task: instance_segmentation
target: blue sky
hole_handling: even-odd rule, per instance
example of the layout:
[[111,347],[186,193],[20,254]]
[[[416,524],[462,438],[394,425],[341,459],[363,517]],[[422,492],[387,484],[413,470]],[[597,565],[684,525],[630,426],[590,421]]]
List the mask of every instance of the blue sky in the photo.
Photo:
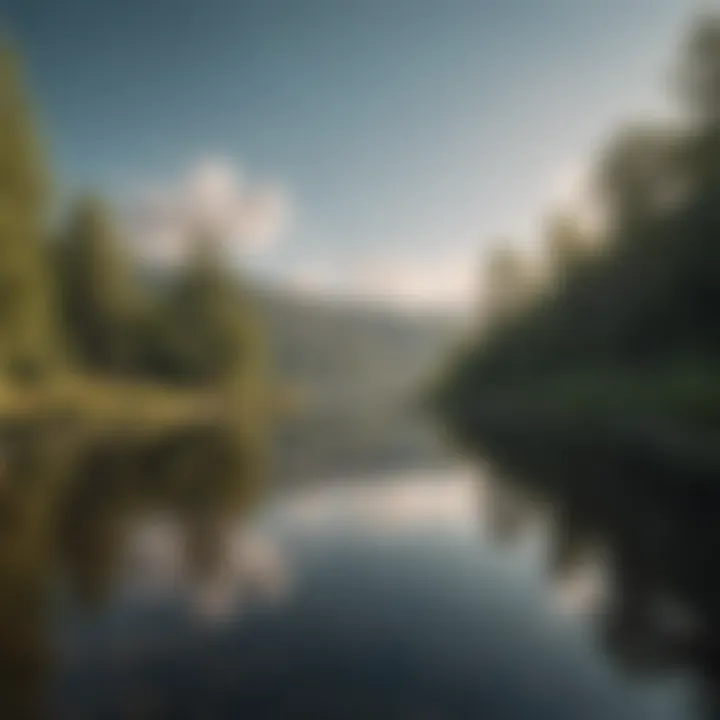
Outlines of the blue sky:
[[42,113],[60,189],[65,197],[87,187],[105,193],[123,208],[151,189],[182,204],[180,188],[199,184],[209,192],[215,187],[254,211],[245,228],[263,224],[265,241],[242,253],[246,264],[281,282],[443,304],[466,300],[482,245],[504,234],[530,239],[548,205],[567,193],[591,156],[618,123],[661,107],[669,67],[695,3],[688,0],[62,0],[0,0],[0,6],[26,56],[32,87]]

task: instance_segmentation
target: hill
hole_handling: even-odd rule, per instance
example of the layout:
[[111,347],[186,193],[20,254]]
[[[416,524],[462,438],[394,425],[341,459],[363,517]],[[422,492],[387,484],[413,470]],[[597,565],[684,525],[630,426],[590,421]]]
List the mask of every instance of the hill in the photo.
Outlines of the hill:
[[418,389],[441,360],[459,331],[460,319],[450,314],[403,312],[367,304],[336,301],[265,288],[256,291],[258,314],[264,324],[276,372],[283,380],[301,391],[304,398],[301,409],[283,423],[278,436],[275,470],[280,477],[294,479],[342,474],[356,474],[414,462],[427,464],[437,462],[444,454],[434,434],[415,417],[410,406]]

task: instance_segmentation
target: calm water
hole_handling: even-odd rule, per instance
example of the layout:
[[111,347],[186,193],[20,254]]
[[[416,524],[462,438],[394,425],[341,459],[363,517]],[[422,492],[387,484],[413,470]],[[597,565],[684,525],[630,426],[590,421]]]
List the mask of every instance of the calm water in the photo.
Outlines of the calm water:
[[189,525],[161,504],[137,514],[125,527],[113,560],[114,578],[102,602],[81,602],[58,581],[48,625],[53,656],[46,682],[50,689],[50,718],[403,718],[423,720],[450,718],[619,720],[695,718],[693,680],[679,669],[650,674],[628,672],[610,659],[602,642],[602,579],[597,564],[580,567],[562,582],[553,581],[547,571],[549,542],[542,514],[512,531],[498,526],[499,504],[485,473],[464,467],[431,472],[411,471],[336,481],[300,490],[279,492],[251,515]]

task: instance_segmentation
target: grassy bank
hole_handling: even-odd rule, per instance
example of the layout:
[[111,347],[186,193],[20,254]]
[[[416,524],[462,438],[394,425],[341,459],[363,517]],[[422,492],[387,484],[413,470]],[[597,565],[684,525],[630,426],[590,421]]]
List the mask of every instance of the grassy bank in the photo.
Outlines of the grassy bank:
[[188,388],[103,377],[69,376],[62,379],[34,386],[0,385],[0,422],[6,425],[16,422],[41,422],[45,420],[63,420],[93,430],[97,433],[148,434],[167,432],[200,425],[234,427],[239,432],[252,434],[266,428],[272,415],[280,411],[281,399],[272,396],[268,389],[260,384],[229,385]]

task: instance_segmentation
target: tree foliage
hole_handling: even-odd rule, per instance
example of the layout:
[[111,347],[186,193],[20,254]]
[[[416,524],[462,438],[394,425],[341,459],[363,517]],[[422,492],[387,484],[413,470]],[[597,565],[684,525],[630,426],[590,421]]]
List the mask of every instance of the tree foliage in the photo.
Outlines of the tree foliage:
[[68,227],[56,248],[56,267],[65,333],[75,360],[82,368],[96,372],[130,373],[138,360],[138,343],[141,318],[140,292],[130,259],[124,251],[106,205],[96,198],[87,198],[79,202],[73,213]]
[[223,254],[219,237],[196,237],[188,261],[175,273],[169,270],[154,277],[138,262],[106,203],[96,197],[80,198],[54,243],[49,241],[47,172],[15,55],[5,46],[0,49],[0,375],[11,383],[43,373],[62,358],[78,372],[187,385],[209,385],[231,382],[261,365],[260,338],[233,264]]
[[443,389],[447,400],[457,405],[477,404],[500,388],[527,387],[571,375],[594,376],[633,373],[639,377],[659,368],[702,367],[711,371],[720,364],[720,327],[716,321],[720,309],[720,17],[704,17],[687,44],[680,77],[684,111],[677,122],[636,125],[620,131],[600,161],[597,176],[607,220],[597,250],[582,250],[582,239],[571,225],[554,226],[547,240],[554,270],[552,277],[519,312],[490,325],[458,363]]
[[47,216],[47,179],[38,138],[33,123],[16,56],[9,47],[3,45],[0,49],[0,375],[12,382],[44,374],[53,363],[53,332],[46,248],[43,238]]
[[168,270],[160,277],[143,278],[105,204],[93,197],[79,203],[63,236],[55,249],[65,335],[76,362],[83,370],[97,374],[115,374],[183,385],[205,385],[234,382],[258,362],[261,343],[249,306],[249,301],[241,291],[237,271],[228,263],[216,238],[205,236],[195,238],[185,263],[173,271]]
[[234,382],[257,361],[260,345],[260,340],[249,306],[249,301],[241,291],[238,278],[228,268],[228,264],[215,238],[202,235],[195,238],[187,261],[174,280],[155,319],[155,341],[151,349],[151,361],[156,371],[169,379],[185,383]]

